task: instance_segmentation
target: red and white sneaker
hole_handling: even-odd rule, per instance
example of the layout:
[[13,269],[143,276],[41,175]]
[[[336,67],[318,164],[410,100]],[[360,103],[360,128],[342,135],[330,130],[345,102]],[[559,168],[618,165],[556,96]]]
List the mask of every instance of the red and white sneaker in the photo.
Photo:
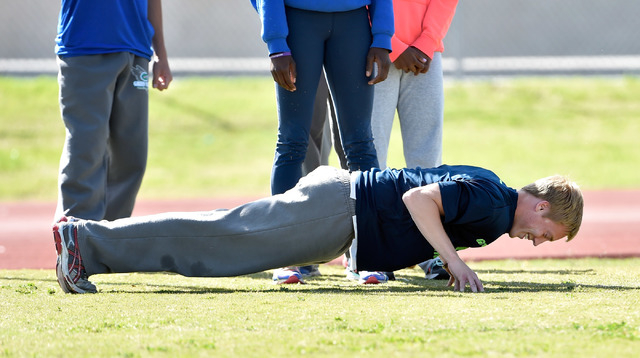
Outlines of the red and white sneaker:
[[78,246],[77,233],[77,229],[73,223],[79,221],[74,218],[62,217],[53,227],[53,233],[56,250],[58,255],[56,267],[56,273],[58,282],[63,291],[67,293],[97,293],[96,286],[89,281],[82,260]]
[[293,284],[298,283],[303,284],[305,283],[299,270],[298,267],[284,267],[286,268],[281,268],[274,271],[273,276],[273,281],[278,284]]
[[390,278],[385,272],[379,271],[353,271],[350,266],[349,261],[345,256],[343,259],[343,264],[345,267],[346,278],[349,280],[357,281],[362,284],[377,284],[384,283],[388,282]]
[[359,282],[362,284],[375,284],[386,283],[388,280],[388,276],[384,272],[376,271],[358,271],[359,277]]

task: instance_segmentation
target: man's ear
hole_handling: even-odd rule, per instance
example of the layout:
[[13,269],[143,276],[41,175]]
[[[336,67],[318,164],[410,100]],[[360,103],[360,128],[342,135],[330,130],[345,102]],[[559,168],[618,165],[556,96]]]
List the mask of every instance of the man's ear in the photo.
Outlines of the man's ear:
[[550,208],[550,204],[549,202],[545,200],[540,200],[536,205],[535,211],[542,211],[549,210]]

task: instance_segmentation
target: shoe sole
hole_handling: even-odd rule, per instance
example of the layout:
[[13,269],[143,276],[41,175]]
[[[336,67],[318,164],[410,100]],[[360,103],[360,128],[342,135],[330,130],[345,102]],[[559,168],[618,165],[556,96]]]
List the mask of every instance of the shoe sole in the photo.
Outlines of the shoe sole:
[[58,262],[56,265],[56,270],[57,280],[63,292],[68,293],[75,293],[68,285],[61,270],[60,264]]
[[[365,280],[361,280],[360,284],[378,284],[383,283],[374,276],[370,276]],[[386,282],[385,280],[384,282]]]
[[359,281],[360,279],[359,275],[355,273],[350,272],[346,274],[346,279],[352,281]]
[[55,245],[58,255],[58,259],[56,269],[57,280],[60,286],[65,293],[78,293],[80,294],[88,292],[75,285],[70,277],[67,265],[60,264],[64,262],[68,262],[68,253],[67,246],[63,244],[63,225],[56,225],[53,230]]
[[429,280],[447,280],[451,277],[447,274],[447,275],[439,273],[434,273],[436,274],[425,274],[425,278]]
[[276,284],[295,284],[299,283],[301,284],[305,284],[305,282],[296,276],[294,274],[286,279],[279,279],[275,280]]

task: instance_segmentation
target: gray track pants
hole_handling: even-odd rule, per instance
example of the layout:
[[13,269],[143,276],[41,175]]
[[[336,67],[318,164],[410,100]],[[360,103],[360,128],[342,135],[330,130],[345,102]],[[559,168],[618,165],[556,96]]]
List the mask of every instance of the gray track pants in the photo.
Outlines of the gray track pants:
[[147,59],[125,52],[107,54],[59,58],[60,107],[66,130],[66,137],[60,162],[58,206],[54,217],[55,221],[63,215],[94,220],[111,220],[130,216],[146,169],[148,132],[148,95],[146,73],[149,63]]
[[348,249],[354,236],[353,219],[355,212],[355,200],[350,198],[350,176],[347,171],[324,166],[303,177],[295,187],[285,193],[248,203],[230,210],[222,209],[208,212],[172,213],[122,219],[111,222],[105,221],[82,221],[78,226],[79,247],[88,275],[115,272],[151,272],[170,271],[186,276],[233,276],[257,272],[280,267],[327,262],[339,256]]
[[380,168],[385,169],[387,165],[387,155],[394,117],[397,109],[401,129],[404,155],[407,168],[421,167],[428,168],[440,165],[442,154],[442,139],[444,108],[443,76],[441,58],[441,53],[435,52],[428,73],[416,76],[412,73],[406,73],[392,66],[386,80],[374,86],[374,101],[372,119],[372,130]]

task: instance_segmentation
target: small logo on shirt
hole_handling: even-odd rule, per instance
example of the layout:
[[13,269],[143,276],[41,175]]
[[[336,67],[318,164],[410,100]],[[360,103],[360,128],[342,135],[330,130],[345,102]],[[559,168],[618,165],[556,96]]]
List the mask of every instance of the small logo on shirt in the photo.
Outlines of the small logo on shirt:
[[483,239],[476,239],[476,241],[480,247],[488,246],[487,245],[487,244],[485,240]]
[[134,77],[133,86],[138,89],[144,90],[148,90],[148,74],[146,70],[142,67],[139,65],[134,66],[136,67],[132,67],[131,72]]

